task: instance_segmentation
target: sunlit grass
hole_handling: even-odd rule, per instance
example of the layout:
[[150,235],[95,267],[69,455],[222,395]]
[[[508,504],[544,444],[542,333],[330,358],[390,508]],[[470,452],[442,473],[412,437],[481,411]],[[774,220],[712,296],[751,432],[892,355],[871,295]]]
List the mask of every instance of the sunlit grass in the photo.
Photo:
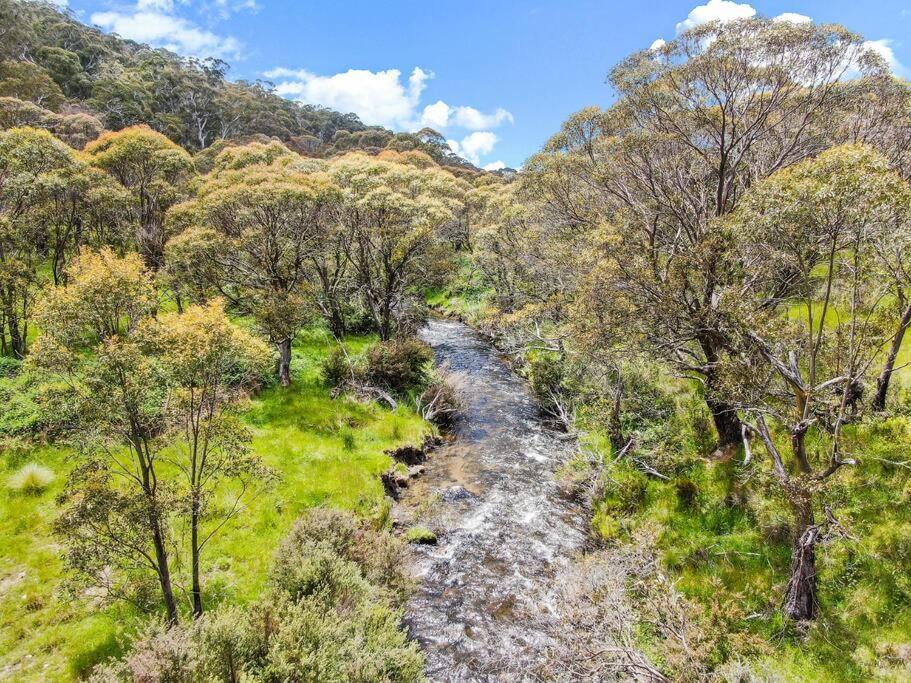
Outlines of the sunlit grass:
[[[401,444],[419,442],[429,427],[405,406],[394,413],[380,406],[331,397],[319,379],[319,366],[335,342],[327,334],[317,331],[303,334],[296,343],[293,362],[294,380],[290,388],[270,387],[252,400],[244,415],[254,434],[253,448],[279,476],[277,483],[250,503],[249,510],[216,536],[204,554],[204,591],[209,607],[223,601],[243,603],[254,599],[262,587],[276,547],[297,516],[308,507],[323,504],[382,514],[383,491],[377,475],[391,464],[384,451]],[[87,595],[71,599],[61,591],[64,574],[61,543],[51,531],[58,510],[56,500],[76,459],[63,449],[43,447],[3,452],[0,458],[0,480],[6,481],[28,463],[47,469],[54,476],[44,489],[29,495],[0,486],[0,672],[0,679],[35,681],[76,679],[100,660],[118,654],[141,616],[124,604],[102,608]],[[348,344],[352,353],[360,352],[372,341],[371,337],[352,338]]]

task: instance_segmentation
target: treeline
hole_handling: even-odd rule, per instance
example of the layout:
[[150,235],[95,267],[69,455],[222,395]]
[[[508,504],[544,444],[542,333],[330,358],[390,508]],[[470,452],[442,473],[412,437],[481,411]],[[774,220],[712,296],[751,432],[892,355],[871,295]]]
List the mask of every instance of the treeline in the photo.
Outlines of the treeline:
[[227,80],[228,64],[218,59],[188,59],[88,27],[49,3],[20,0],[1,0],[0,7],[0,111],[0,125],[4,128],[27,125],[48,129],[78,149],[105,129],[116,130],[144,123],[190,151],[202,150],[229,140],[254,136],[278,139],[300,153],[318,157],[358,149],[375,154],[384,149],[425,151],[441,164],[475,170],[471,164],[452,153],[442,136],[428,128],[416,133],[395,133],[381,127],[364,125],[356,115],[290,101],[275,94],[271,83]]
[[[464,242],[475,196],[504,181],[483,173],[470,180],[458,178],[421,151],[346,154],[329,160],[303,157],[278,142],[228,146],[209,160],[210,172],[200,175],[189,152],[145,125],[104,133],[78,153],[45,130],[23,127],[0,132],[0,316],[4,374],[15,376],[15,404],[37,406],[39,415],[8,436],[74,444],[81,456],[66,485],[55,529],[64,541],[73,584],[101,588],[106,596],[137,601],[154,579],[160,599],[140,598],[148,610],[162,603],[170,624],[181,619],[174,577],[177,563],[191,567],[189,593],[195,617],[204,613],[203,562],[208,541],[275,477],[250,448],[251,435],[236,415],[236,401],[276,378],[283,386],[292,383],[292,343],[302,328],[322,322],[340,342],[350,331],[376,333],[381,341],[362,370],[336,356],[334,385],[385,397],[403,395],[423,381],[428,355],[422,344],[404,342],[424,321],[423,290],[444,283],[456,249]],[[248,333],[228,318],[237,315],[253,327]],[[173,529],[189,530],[179,540]]]
[[[528,374],[556,419],[572,430],[579,424],[608,433],[614,454],[660,482],[689,471],[673,396],[666,389],[670,376],[693,386],[717,435],[714,460],[734,459],[756,486],[751,495],[786,503],[792,560],[781,600],[786,617],[802,623],[815,618],[820,611],[816,549],[841,537],[836,502],[873,484],[869,470],[853,469],[865,455],[852,449],[861,425],[885,425],[891,413],[896,360],[911,317],[909,298],[911,90],[854,34],[839,26],[754,19],[697,27],[664,46],[634,54],[613,69],[609,78],[619,98],[611,108],[588,108],[571,117],[511,185],[492,188],[471,233],[472,259],[461,292],[491,291],[481,318],[512,352],[526,359]],[[681,488],[692,501],[696,488],[685,481]],[[733,496],[751,485],[732,481]]]
[[[355,153],[329,161],[306,159],[277,142],[230,146],[194,160],[185,150],[144,125],[102,135],[78,154],[47,132],[26,126],[0,133],[0,206],[5,222],[0,238],[0,352],[25,359],[37,295],[46,283],[65,284],[67,263],[87,247],[141,252],[146,267],[171,290],[177,305],[219,295],[240,313],[251,316],[281,351],[280,377],[288,383],[291,343],[297,331],[316,315],[322,315],[339,338],[350,328],[375,330],[386,341],[419,312],[419,287],[438,283],[452,261],[448,254],[462,243],[470,219],[471,197],[501,180],[483,173],[468,180],[456,177],[419,151],[384,151],[375,157]],[[199,174],[196,166],[212,168],[208,174]]]

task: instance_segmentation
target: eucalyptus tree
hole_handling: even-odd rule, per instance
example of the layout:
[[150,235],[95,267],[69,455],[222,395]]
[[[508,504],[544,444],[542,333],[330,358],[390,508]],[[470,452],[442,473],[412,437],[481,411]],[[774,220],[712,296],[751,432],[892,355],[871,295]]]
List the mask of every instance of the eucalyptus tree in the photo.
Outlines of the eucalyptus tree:
[[106,171],[131,192],[134,198],[137,227],[136,242],[147,264],[155,270],[164,264],[163,254],[165,241],[164,218],[166,209],[186,197],[186,187],[194,172],[193,162],[188,153],[161,134],[144,125],[139,125],[103,135],[88,145],[85,150],[92,164]]
[[55,525],[68,544],[67,562],[80,579],[92,584],[100,581],[110,594],[128,599],[149,573],[156,576],[169,621],[177,622],[178,610],[173,581],[168,514],[173,498],[160,473],[157,437],[166,429],[165,381],[160,366],[142,352],[134,331],[158,308],[153,282],[136,254],[120,258],[107,248],[97,253],[85,252],[70,265],[68,286],[50,289],[38,313],[43,331],[35,346],[33,362],[66,385],[69,410],[57,415],[88,457],[71,474],[63,497],[66,507]]
[[145,350],[160,362],[167,385],[170,428],[165,437],[172,441],[161,457],[175,467],[181,482],[173,487],[184,504],[176,506],[188,517],[192,604],[195,617],[203,613],[201,566],[204,549],[222,528],[239,514],[256,487],[271,478],[271,472],[249,446],[251,434],[231,409],[235,394],[254,384],[269,371],[273,356],[266,344],[230,322],[225,313],[223,302],[216,299],[204,305],[192,306],[182,313],[167,314],[144,322],[139,334]]
[[[863,144],[873,147],[883,155],[893,169],[907,181],[911,180],[911,83],[889,76],[851,81],[842,86],[846,92],[843,105],[837,113],[831,136],[834,141]],[[873,409],[882,410],[886,408],[889,389],[899,353],[907,331],[911,324],[911,242],[911,228],[906,221],[897,221],[876,247],[886,281],[891,283],[890,295],[894,304],[895,332],[883,361],[872,402]]]
[[722,445],[731,446],[740,441],[741,426],[736,408],[719,380],[718,368],[732,348],[721,323],[719,292],[732,275],[728,254],[731,246],[720,225],[753,183],[824,149],[829,113],[840,92],[837,85],[851,69],[883,73],[886,66],[865,48],[861,38],[838,26],[751,19],[721,24],[714,21],[685,32],[662,47],[636,53],[613,69],[609,78],[618,95],[618,103],[605,112],[588,110],[575,117],[549,142],[545,153],[564,163],[564,173],[573,183],[542,184],[543,201],[563,213],[566,226],[584,225],[593,212],[582,198],[596,198],[596,223],[605,229],[602,249],[598,252],[599,288],[588,293],[602,305],[602,316],[622,318],[626,338],[633,344],[645,343],[681,373],[700,382]]
[[[888,286],[875,250],[898,220],[906,220],[911,206],[911,191],[881,155],[863,146],[842,146],[781,171],[755,185],[728,222],[742,271],[742,281],[720,292],[720,309],[725,311],[727,339],[736,339],[739,353],[731,355],[721,369],[730,395],[744,414],[744,442],[748,460],[752,457],[748,435],[758,437],[769,457],[772,472],[792,510],[794,521],[791,566],[784,604],[785,613],[794,620],[814,619],[818,611],[815,549],[835,520],[824,496],[831,479],[844,467],[855,464],[858,455],[846,451],[844,430],[862,410],[862,392],[876,358],[895,333],[887,303]],[[817,522],[822,511],[826,522]]]
[[447,246],[439,235],[440,228],[462,208],[467,184],[436,166],[423,168],[388,160],[378,160],[362,154],[352,154],[333,161],[328,173],[341,190],[341,222],[347,234],[345,242],[346,257],[351,266],[363,301],[381,338],[388,341],[396,331],[396,319],[408,305],[407,297],[419,288],[433,283],[446,263]]
[[314,307],[309,275],[312,255],[321,237],[330,226],[338,200],[338,190],[326,175],[293,171],[279,162],[271,166],[250,166],[241,170],[212,174],[201,187],[197,198],[174,209],[170,219],[182,225],[182,231],[168,243],[168,256],[194,281],[218,293],[240,312],[251,316],[279,350],[278,374],[282,385],[289,385],[291,377],[291,352],[294,336],[313,315]]
[[201,558],[209,541],[243,510],[244,498],[271,474],[249,448],[250,433],[229,410],[237,394],[254,388],[273,360],[267,345],[230,322],[220,301],[189,307],[184,313],[157,315],[158,301],[152,278],[135,252],[123,258],[106,249],[96,252],[84,250],[69,266],[67,284],[50,289],[40,307],[41,332],[31,362],[55,376],[65,388],[61,401],[47,405],[59,427],[79,448],[82,458],[70,476],[61,499],[65,506],[55,525],[67,545],[66,560],[77,582],[101,586],[111,597],[135,600],[149,574],[157,579],[169,622],[179,618],[175,568],[180,566],[181,544],[173,529],[178,524],[189,527],[190,591],[194,615],[203,613]]
[[37,270],[42,257],[38,247],[43,240],[40,223],[35,219],[38,212],[44,208],[47,197],[42,190],[47,174],[65,171],[76,166],[71,149],[45,131],[29,128],[18,128],[0,132],[0,314],[4,327],[2,334],[3,347],[7,347],[7,334],[9,339],[9,351],[19,359],[26,355],[29,324],[35,297],[39,284]]

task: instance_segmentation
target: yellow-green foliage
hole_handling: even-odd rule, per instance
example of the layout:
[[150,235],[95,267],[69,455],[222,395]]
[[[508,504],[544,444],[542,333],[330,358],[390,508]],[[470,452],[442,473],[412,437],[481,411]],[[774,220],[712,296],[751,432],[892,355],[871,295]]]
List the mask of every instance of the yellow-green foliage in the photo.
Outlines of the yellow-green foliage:
[[[249,511],[214,537],[207,551],[215,566],[203,577],[213,610],[221,604],[248,605],[258,597],[266,585],[273,554],[298,517],[312,506],[329,505],[366,513],[381,521],[388,514],[379,475],[392,464],[383,451],[407,443],[420,443],[428,427],[410,410],[390,411],[381,406],[348,399],[333,400],[319,375],[320,367],[336,342],[323,330],[303,333],[294,350],[294,380],[289,388],[271,388],[251,399],[242,416],[253,433],[252,450],[280,476],[276,485],[249,503]],[[7,480],[24,462],[33,461],[51,470],[56,477],[44,491],[30,497],[0,488],[0,536],[4,539],[0,562],[0,671],[14,672],[16,681],[72,680],[98,662],[120,652],[126,636],[132,635],[144,617],[122,603],[106,607],[91,595],[68,596],[58,591],[64,575],[59,543],[50,530],[59,510],[55,501],[74,462],[70,453],[59,449],[37,448],[14,455],[8,451],[0,461],[0,478]],[[349,352],[359,354],[373,341],[368,337],[348,337]],[[348,433],[355,435],[353,448],[348,451]]]

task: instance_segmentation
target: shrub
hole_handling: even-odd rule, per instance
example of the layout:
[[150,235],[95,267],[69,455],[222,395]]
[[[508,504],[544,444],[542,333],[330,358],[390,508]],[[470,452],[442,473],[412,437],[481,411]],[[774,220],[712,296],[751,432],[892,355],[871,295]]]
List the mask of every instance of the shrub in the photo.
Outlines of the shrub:
[[420,526],[416,526],[409,529],[406,534],[406,539],[409,543],[418,544],[428,544],[433,545],[437,543],[437,537],[436,533],[429,529]]
[[54,473],[48,468],[35,463],[28,463],[21,468],[9,478],[9,488],[15,491],[31,494],[37,494],[47,488],[54,479]]
[[423,418],[445,429],[452,427],[462,407],[457,388],[449,381],[434,382],[423,391],[417,401],[418,410]]
[[0,378],[9,378],[18,374],[21,369],[22,363],[20,360],[7,356],[0,356]]
[[423,657],[416,643],[410,642],[401,626],[401,613],[388,596],[399,591],[387,578],[400,570],[401,543],[388,534],[369,530],[353,513],[317,508],[299,520],[278,551],[270,579],[271,587],[259,601],[243,609],[228,607],[205,613],[200,619],[167,629],[157,622],[148,627],[121,662],[97,668],[90,679],[95,683],[245,680],[267,683],[289,681],[413,682],[423,680]]
[[273,574],[274,582],[281,583],[275,572],[294,571],[286,566],[293,563],[316,547],[329,547],[335,553],[358,566],[366,579],[388,591],[389,597],[397,602],[404,600],[409,578],[402,566],[401,559],[404,553],[404,547],[401,541],[388,532],[376,531],[365,524],[353,513],[332,508],[315,508],[299,519],[279,549]]
[[343,348],[337,346],[330,353],[323,363],[320,372],[322,380],[325,386],[329,388],[335,388],[342,385],[351,378],[352,372],[352,368],[349,360]]
[[416,337],[386,342],[380,342],[371,347],[366,356],[365,378],[371,384],[399,394],[404,394],[425,384],[427,380],[427,367],[433,358],[432,350]]

